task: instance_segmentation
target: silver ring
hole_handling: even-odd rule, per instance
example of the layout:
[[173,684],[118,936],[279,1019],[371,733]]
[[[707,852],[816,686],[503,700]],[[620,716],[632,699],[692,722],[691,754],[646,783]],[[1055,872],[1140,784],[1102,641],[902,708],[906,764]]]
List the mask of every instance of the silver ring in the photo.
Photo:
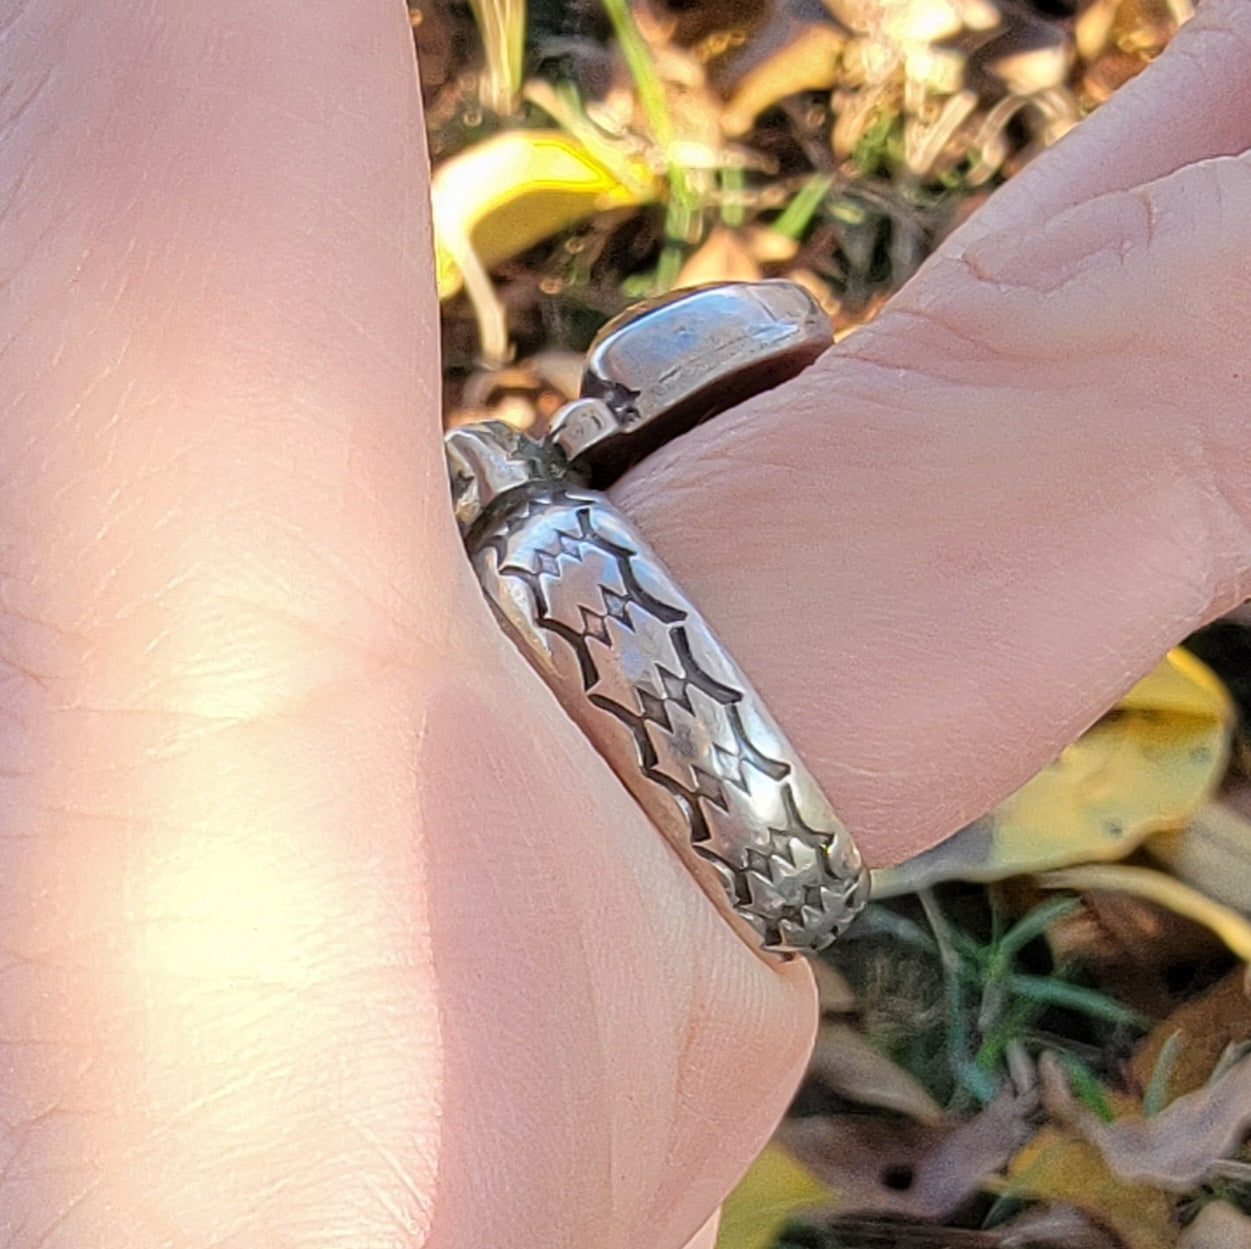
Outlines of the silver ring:
[[601,491],[622,471],[668,438],[805,368],[830,342],[830,324],[808,292],[789,282],[760,282],[698,288],[634,308],[604,328],[588,355],[581,396],[557,413],[545,438],[531,438],[495,421],[452,428],[445,438],[456,515],[478,578],[503,627],[704,886],[765,950],[785,954],[824,949],[846,928],[867,902],[868,876],[851,836],[741,670],[642,538]]

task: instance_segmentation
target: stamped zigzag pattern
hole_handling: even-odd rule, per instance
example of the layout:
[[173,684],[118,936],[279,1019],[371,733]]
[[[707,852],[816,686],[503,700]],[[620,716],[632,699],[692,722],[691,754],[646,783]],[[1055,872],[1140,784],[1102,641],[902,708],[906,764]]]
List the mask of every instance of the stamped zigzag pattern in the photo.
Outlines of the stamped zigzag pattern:
[[521,501],[483,541],[480,549],[491,549],[495,577],[525,586],[535,626],[574,655],[580,680],[585,724],[597,714],[606,719],[592,737],[627,734],[634,757],[629,761],[681,812],[694,850],[716,868],[736,911],[756,929],[766,947],[823,948],[845,927],[854,913],[853,896],[862,886],[860,864],[844,833],[813,828],[802,818],[797,793],[799,762],[764,729],[749,729],[752,694],[729,661],[709,660],[720,654],[718,644],[659,563],[602,495],[553,486]]

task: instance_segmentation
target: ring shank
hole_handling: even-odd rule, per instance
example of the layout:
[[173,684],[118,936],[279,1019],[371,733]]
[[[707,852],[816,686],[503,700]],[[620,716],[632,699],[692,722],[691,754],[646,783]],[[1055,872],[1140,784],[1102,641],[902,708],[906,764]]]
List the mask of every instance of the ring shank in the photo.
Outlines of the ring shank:
[[600,493],[549,481],[518,492],[472,554],[479,579],[511,636],[651,818],[665,833],[713,897],[724,903],[768,951],[820,951],[847,927],[867,899],[867,875],[851,837],[746,678],[633,526]]

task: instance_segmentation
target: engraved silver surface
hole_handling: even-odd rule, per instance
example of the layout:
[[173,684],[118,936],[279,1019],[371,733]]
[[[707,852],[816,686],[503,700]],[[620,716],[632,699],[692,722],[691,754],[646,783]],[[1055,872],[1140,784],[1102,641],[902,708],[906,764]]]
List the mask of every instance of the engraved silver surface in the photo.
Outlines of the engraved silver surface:
[[[654,822],[685,857],[705,887],[728,898],[731,911],[769,951],[820,951],[845,929],[867,900],[868,877],[850,835],[740,669],[637,532],[603,494],[581,483],[590,473],[553,438],[543,443],[486,421],[448,433],[448,456],[458,514],[477,575],[505,628]],[[608,422],[600,400],[590,396],[569,406],[590,429]],[[629,322],[613,327],[620,340],[629,334]]]

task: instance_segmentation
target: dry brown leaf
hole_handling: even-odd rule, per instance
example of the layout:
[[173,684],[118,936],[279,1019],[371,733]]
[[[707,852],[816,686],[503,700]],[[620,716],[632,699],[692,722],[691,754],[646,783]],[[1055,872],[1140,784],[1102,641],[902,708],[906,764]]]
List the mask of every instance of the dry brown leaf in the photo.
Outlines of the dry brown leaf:
[[783,263],[794,258],[799,249],[798,241],[768,226],[749,226],[743,233],[750,253],[757,262],[764,263]]
[[1074,59],[1073,39],[1064,26],[1050,19],[1019,10],[991,37],[976,48],[971,57],[971,64],[998,79],[1012,95],[1026,96],[1049,89],[1064,87]]
[[[1176,985],[1170,982],[1170,973],[1179,963],[1200,961],[1220,954],[1221,941],[1208,929],[1169,910],[1128,894],[1099,891],[1084,894],[1082,907],[1053,923],[1045,935],[1056,965],[1080,960],[1104,991],[1148,1018],[1162,1018],[1171,1013],[1177,1002]],[[1012,893],[1025,889],[1022,883],[1013,882]],[[1026,896],[1034,903],[1039,895],[1031,889]]]
[[1180,24],[1189,19],[1194,11],[1192,0],[1094,0],[1077,18],[1074,32],[1077,51],[1088,67],[1082,84],[1091,104],[1099,104],[1144,68],[1166,45]]
[[1083,61],[1091,61],[1116,44],[1125,50],[1142,54],[1144,62],[1167,43],[1178,26],[1193,16],[1194,8],[1192,0],[1094,0],[1078,18],[1073,29],[1076,48]]
[[1109,45],[1113,26],[1121,0],[1093,0],[1075,21],[1074,32],[1076,50],[1084,61],[1090,61],[1102,53]]
[[1050,1125],[1039,1131],[1012,1159],[1003,1191],[1013,1196],[1070,1204],[1088,1213],[1096,1222],[1111,1229],[1128,1249],[1175,1249],[1177,1228],[1171,1199],[1155,1188],[1124,1183],[1107,1165],[1097,1150],[1085,1140]]
[[1226,977],[1202,996],[1188,1001],[1174,1011],[1153,1030],[1141,1044],[1130,1065],[1130,1071],[1139,1088],[1146,1088],[1156,1068],[1163,1048],[1171,1036],[1179,1033],[1180,1041],[1165,1092],[1168,1100],[1199,1089],[1204,1085],[1228,1046],[1251,1039],[1251,1000],[1248,996],[1242,970],[1237,970]]
[[759,115],[786,97],[805,91],[825,90],[833,87],[840,78],[840,56],[847,41],[846,34],[831,25],[813,23],[802,26],[790,41],[751,69],[738,84],[722,115],[722,125],[727,136],[736,137],[747,134]]
[[877,1049],[856,1029],[845,1023],[829,1022],[821,1024],[808,1072],[841,1096],[860,1105],[876,1107],[897,1112],[923,1123],[939,1124],[943,1117],[942,1109],[912,1075],[894,1063]]
[[1121,1244],[1107,1232],[1092,1222],[1084,1213],[1073,1206],[1062,1203],[1053,1203],[1048,1205],[1035,1207],[998,1228],[1000,1249],[1121,1249]]
[[952,38],[963,29],[982,30],[993,28],[999,21],[999,11],[986,0],[857,0],[826,0],[826,7],[843,23],[852,29],[876,38],[898,43],[929,44]]
[[976,1116],[953,1127],[853,1115],[817,1116],[784,1122],[777,1138],[837,1195],[839,1213],[878,1213],[933,1220],[946,1219],[1002,1168],[1028,1134],[1027,1118],[1033,1103],[1004,1092]]
[[824,960],[814,959],[811,963],[818,994],[819,1009],[822,1017],[827,1019],[852,1012],[856,1008],[857,1002],[854,991],[843,973]]
[[1066,82],[1072,62],[1072,50],[1065,42],[1058,42],[1052,45],[1021,50],[1004,56],[989,67],[998,76],[1012,93],[1023,95],[1060,87]]
[[1042,888],[1083,892],[1104,891],[1128,893],[1169,909],[1210,929],[1243,961],[1251,963],[1251,920],[1239,912],[1214,901],[1206,895],[1165,873],[1134,865],[1099,863],[1044,873],[1035,878]]
[[905,124],[904,133],[905,161],[909,169],[920,175],[930,174],[957,132],[974,112],[978,101],[976,93],[969,90],[958,90],[945,100],[932,119],[924,120],[918,117],[910,117]]
[[1177,1249],[1251,1249],[1251,1218],[1229,1203],[1222,1201],[1214,1201],[1204,1206],[1179,1240]]
[[[1209,956],[1220,949],[1220,942],[1210,931],[1170,910],[1129,894],[1098,891],[1085,895],[1081,909],[1055,922],[1046,934],[1054,957],[1059,963],[1079,958],[1097,967],[1108,968],[1127,964],[1126,975],[1143,975],[1154,967],[1162,976],[1172,962]],[[1162,1008],[1156,1006],[1150,1014],[1160,1015],[1172,1009],[1173,1002],[1169,999]]]
[[1202,808],[1184,829],[1151,838],[1145,846],[1149,854],[1169,869],[1171,874],[1223,904],[1251,914],[1251,819],[1225,802],[1214,802]]
[[711,230],[706,241],[684,262],[674,286],[683,287],[709,282],[732,281],[753,281],[761,279],[762,272],[743,237],[727,227],[719,225]]
[[534,371],[542,382],[556,391],[566,400],[579,396],[585,359],[583,353],[557,348],[548,348],[538,352],[526,362]]
[[1170,1192],[1186,1192],[1202,1183],[1216,1161],[1228,1157],[1241,1143],[1251,1125],[1251,1057],[1237,1062],[1218,1080],[1175,1100],[1153,1117],[1127,1116],[1107,1124],[1081,1105],[1071,1092],[1056,1058],[1044,1054],[1039,1064],[1045,1106],[1056,1120],[1071,1128],[1098,1150],[1104,1161],[1127,1184],[1147,1184]]

